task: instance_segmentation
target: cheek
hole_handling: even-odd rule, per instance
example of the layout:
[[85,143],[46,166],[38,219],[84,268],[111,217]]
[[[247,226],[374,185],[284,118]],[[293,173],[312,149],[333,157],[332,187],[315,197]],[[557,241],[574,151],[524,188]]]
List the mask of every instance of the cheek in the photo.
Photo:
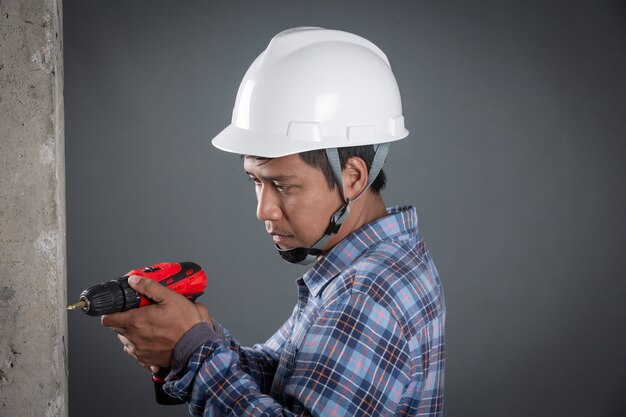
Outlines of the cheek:
[[317,193],[309,195],[306,199],[286,205],[289,222],[295,235],[303,242],[309,245],[314,243],[321,238],[329,223],[331,216],[340,205],[340,198],[329,192],[327,193]]

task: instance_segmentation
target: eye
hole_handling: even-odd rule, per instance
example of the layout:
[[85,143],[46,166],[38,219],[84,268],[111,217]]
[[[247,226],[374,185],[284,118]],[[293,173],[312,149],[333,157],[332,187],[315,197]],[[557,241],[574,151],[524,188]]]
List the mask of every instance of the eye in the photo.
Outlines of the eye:
[[275,183],[273,184],[275,189],[280,192],[283,193],[287,192],[289,190],[290,186],[278,183]]
[[248,176],[248,181],[253,182],[255,186],[259,186],[261,185],[261,181],[257,178],[256,177]]

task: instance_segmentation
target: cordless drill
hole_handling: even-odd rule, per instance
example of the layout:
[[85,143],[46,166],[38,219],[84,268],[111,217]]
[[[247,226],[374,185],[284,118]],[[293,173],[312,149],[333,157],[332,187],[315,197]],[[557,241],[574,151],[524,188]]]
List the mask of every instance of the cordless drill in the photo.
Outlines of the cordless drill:
[[[207,281],[206,275],[199,265],[192,262],[181,262],[179,263],[160,263],[150,266],[132,270],[123,276],[119,278],[92,286],[83,291],[80,296],[79,302],[68,306],[66,310],[75,310],[79,309],[91,316],[97,316],[126,311],[134,308],[143,307],[153,303],[153,301],[132,289],[128,282],[128,278],[132,275],[144,277],[158,282],[164,286],[184,296],[193,302],[204,293]],[[156,402],[163,405],[182,404],[183,402],[166,394],[163,390],[163,384],[171,368],[162,368],[151,376],[154,382]]]

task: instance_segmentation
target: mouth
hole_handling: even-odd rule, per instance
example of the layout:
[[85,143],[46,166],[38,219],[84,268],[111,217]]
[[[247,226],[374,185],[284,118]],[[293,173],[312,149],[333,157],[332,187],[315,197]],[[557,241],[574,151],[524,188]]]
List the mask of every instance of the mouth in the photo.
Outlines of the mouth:
[[273,242],[277,245],[285,245],[285,242],[294,237],[292,236],[294,235],[287,233],[283,232],[279,230],[274,230],[268,229],[267,232],[272,238]]
[[272,237],[273,242],[278,245],[284,245],[286,241],[287,241],[292,237],[291,235],[287,235],[275,233],[269,233]]

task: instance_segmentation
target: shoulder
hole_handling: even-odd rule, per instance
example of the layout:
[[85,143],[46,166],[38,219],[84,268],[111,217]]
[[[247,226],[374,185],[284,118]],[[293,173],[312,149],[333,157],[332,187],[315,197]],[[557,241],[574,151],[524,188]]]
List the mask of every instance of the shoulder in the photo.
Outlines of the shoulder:
[[435,265],[422,240],[418,238],[414,239],[384,241],[360,257],[346,272],[344,278],[349,282],[350,292],[355,295],[365,295],[390,313],[395,319],[405,335],[409,340],[433,320],[446,312],[442,287]]

